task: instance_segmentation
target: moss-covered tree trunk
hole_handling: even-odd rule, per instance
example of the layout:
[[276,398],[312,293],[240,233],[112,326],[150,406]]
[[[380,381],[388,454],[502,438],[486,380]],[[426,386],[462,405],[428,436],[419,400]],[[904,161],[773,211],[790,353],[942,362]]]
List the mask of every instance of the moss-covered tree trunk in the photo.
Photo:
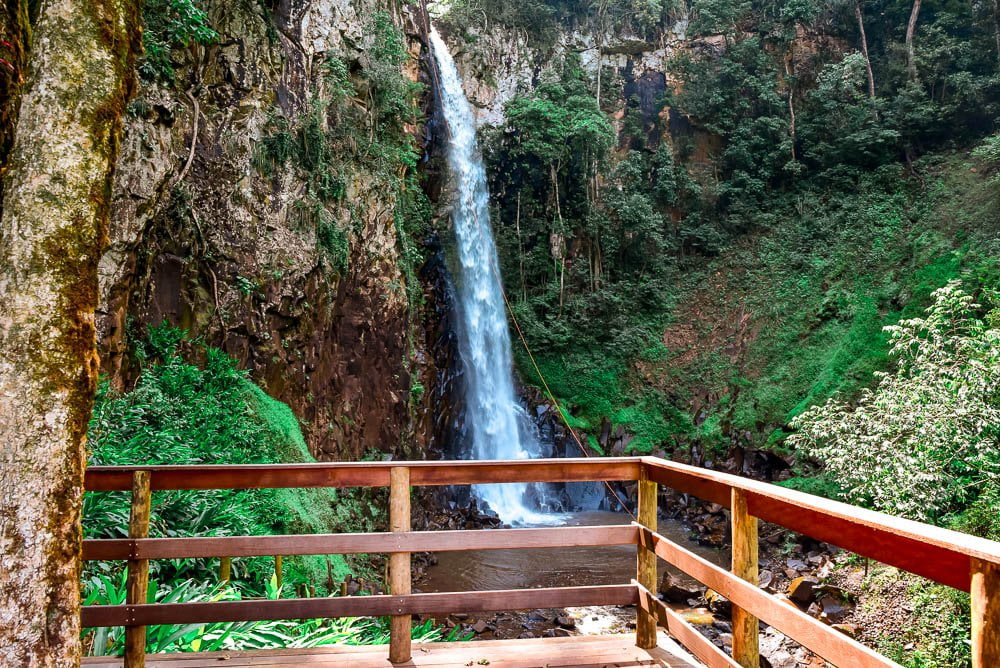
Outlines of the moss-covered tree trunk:
[[121,137],[123,108],[133,85],[134,57],[140,32],[133,0],[42,0],[30,45],[30,55],[12,147],[5,166],[3,208],[0,212],[0,564],[0,666],[72,666],[79,663],[80,514],[85,435],[98,372],[94,322],[97,299],[97,263],[105,242],[111,177]]

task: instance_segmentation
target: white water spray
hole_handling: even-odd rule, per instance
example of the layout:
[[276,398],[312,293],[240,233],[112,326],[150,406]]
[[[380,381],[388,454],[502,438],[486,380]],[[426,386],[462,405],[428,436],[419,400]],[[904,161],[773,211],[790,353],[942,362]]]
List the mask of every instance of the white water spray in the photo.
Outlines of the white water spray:
[[[455,197],[452,214],[460,261],[459,300],[461,357],[465,374],[467,412],[471,428],[473,457],[477,459],[527,459],[539,455],[539,445],[524,428],[527,418],[517,401],[513,387],[511,346],[500,282],[497,254],[490,225],[488,188],[484,167],[477,147],[475,119],[463,89],[460,76],[446,45],[433,27],[430,33],[431,48],[438,67],[442,109],[449,131],[447,159]],[[551,518],[528,508],[525,497],[527,484],[492,484],[474,486],[475,495],[487,503],[507,524],[522,524],[545,522]]]

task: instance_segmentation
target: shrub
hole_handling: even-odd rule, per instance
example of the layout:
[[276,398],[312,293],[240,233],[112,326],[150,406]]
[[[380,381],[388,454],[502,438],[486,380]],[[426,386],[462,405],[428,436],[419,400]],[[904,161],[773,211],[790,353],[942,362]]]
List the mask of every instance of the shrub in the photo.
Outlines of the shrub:
[[[899,364],[896,371],[877,373],[877,387],[863,391],[853,407],[835,398],[806,411],[791,423],[799,430],[788,442],[823,462],[829,472],[844,486],[848,498],[888,512],[922,520],[940,520],[964,508],[977,499],[995,498],[1000,480],[1000,331],[974,315],[979,305],[953,281],[933,293],[935,301],[926,311],[926,317],[908,319],[888,328],[891,354]],[[1000,519],[994,515],[992,532]]]
[[215,42],[218,38],[218,33],[209,25],[207,15],[197,4],[196,0],[146,0],[143,9],[144,30],[143,35],[143,46],[144,54],[139,66],[139,73],[148,81],[171,81],[174,76],[174,65],[171,55],[172,49],[185,48],[193,44],[207,45]]

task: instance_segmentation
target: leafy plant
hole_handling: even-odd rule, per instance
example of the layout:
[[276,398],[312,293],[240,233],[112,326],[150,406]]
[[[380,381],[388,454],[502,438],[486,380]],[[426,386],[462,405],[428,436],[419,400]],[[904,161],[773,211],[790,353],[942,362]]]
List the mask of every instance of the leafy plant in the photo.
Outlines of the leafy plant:
[[174,74],[174,63],[172,59],[172,50],[180,48],[186,48],[193,44],[209,45],[218,40],[218,33],[210,26],[207,14],[198,5],[196,0],[147,0],[143,6],[143,44],[144,54],[139,66],[139,72],[148,81],[172,81]]
[[[190,340],[182,330],[165,326],[149,327],[148,338],[136,351],[142,370],[133,390],[120,394],[102,382],[96,401],[88,436],[89,464],[165,464],[254,463],[312,461],[291,409],[267,396],[221,351]],[[154,492],[150,531],[153,536],[214,536],[328,532],[341,527],[374,527],[382,518],[353,496],[326,489],[304,490],[231,490]],[[84,503],[84,533],[89,538],[115,538],[127,535],[129,501],[126,493],[86,493]],[[313,556],[288,559],[284,581],[289,588],[303,582],[323,587],[330,571],[339,578],[350,570],[341,556]],[[153,576],[164,582],[192,578],[202,580],[215,579],[215,563],[206,559],[159,561],[151,563]],[[234,577],[254,591],[262,592],[272,573],[272,561],[264,557],[233,561]],[[203,367],[188,362],[182,350],[186,348],[189,356],[203,356]]]
[[[150,626],[147,630],[146,653],[231,651],[279,648],[306,648],[340,644],[357,645],[386,644],[389,637],[389,618],[348,618],[201,623]],[[244,600],[241,591],[230,583],[208,584],[189,579],[160,585],[151,582],[149,603],[201,603]],[[124,575],[116,579],[104,576],[93,577],[84,583],[84,605],[115,605],[124,603],[126,589]],[[83,629],[83,639],[89,655],[122,655],[124,651],[124,627]],[[420,642],[467,640],[473,634],[463,634],[458,626],[447,633],[435,624],[432,618],[412,627],[412,640]],[[265,596],[274,601],[280,594],[272,577]]]
[[879,372],[877,387],[863,391],[853,406],[834,399],[801,414],[792,424],[798,431],[789,438],[790,444],[819,459],[844,487],[848,498],[892,513],[923,520],[939,520],[980,495],[1000,487],[1000,331],[974,315],[979,306],[955,281],[934,292],[935,301],[923,318],[911,318],[886,328],[890,336],[890,352],[899,365],[895,372]]

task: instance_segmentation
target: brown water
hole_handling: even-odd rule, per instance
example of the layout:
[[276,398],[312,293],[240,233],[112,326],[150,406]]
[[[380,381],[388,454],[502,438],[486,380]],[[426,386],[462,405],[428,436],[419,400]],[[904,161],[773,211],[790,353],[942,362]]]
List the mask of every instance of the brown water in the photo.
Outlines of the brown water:
[[[636,546],[623,546],[490,550],[436,553],[437,564],[428,568],[418,585],[422,592],[436,592],[515,589],[545,587],[627,584],[635,577],[636,561]],[[711,561],[728,568],[731,556],[729,551],[702,546],[689,539],[689,533],[680,522],[673,520],[659,520],[659,533]],[[584,526],[629,524],[631,516],[612,512],[592,511],[568,514],[559,526]],[[665,568],[690,582],[689,578],[660,561],[660,576]]]

